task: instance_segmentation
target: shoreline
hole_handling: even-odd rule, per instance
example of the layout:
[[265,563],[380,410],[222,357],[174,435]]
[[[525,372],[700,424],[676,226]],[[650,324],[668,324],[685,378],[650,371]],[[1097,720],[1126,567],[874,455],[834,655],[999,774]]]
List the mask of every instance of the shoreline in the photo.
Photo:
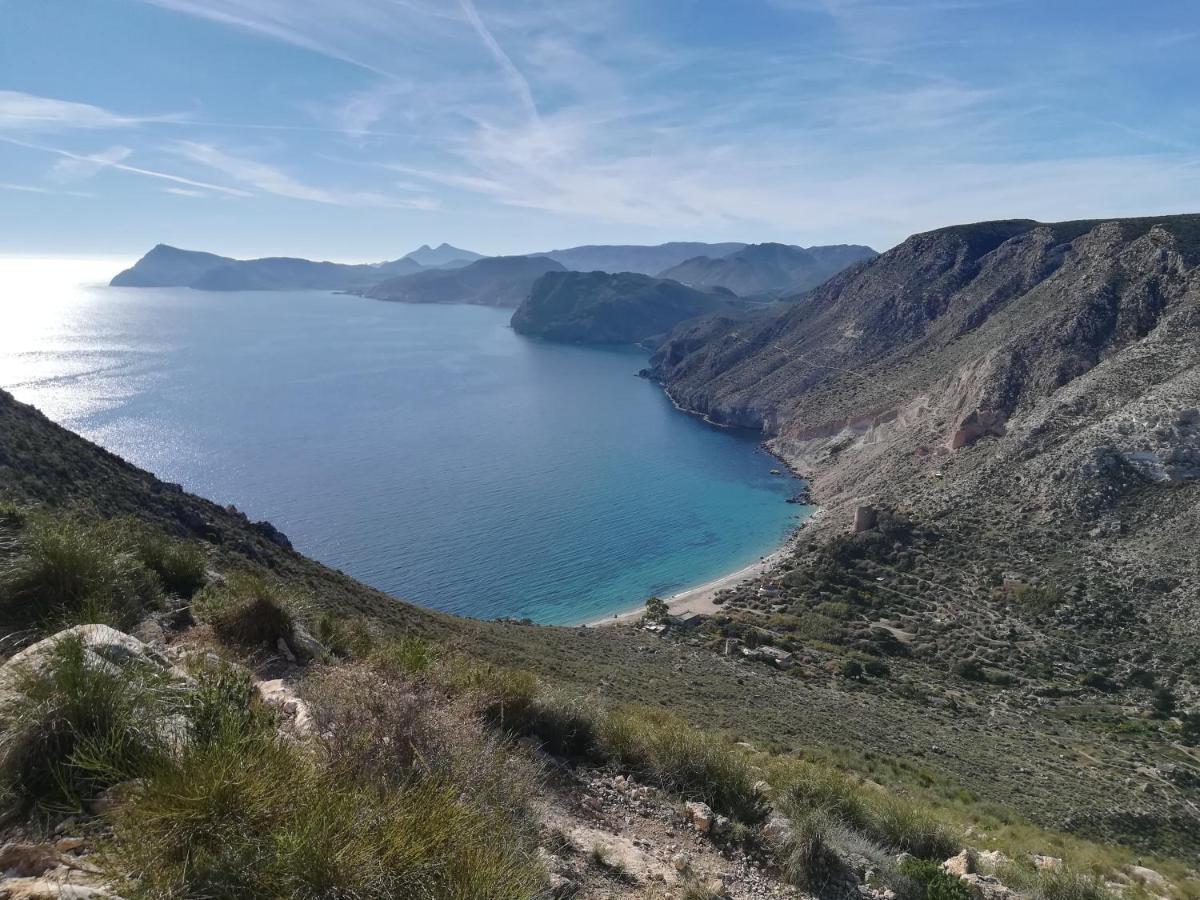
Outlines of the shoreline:
[[[751,579],[765,575],[791,554],[806,526],[822,518],[825,510],[817,504],[811,504],[812,512],[790,530],[779,546],[754,562],[701,584],[662,598],[665,602],[670,615],[696,614],[713,615],[721,611],[724,605],[714,602],[718,593]],[[645,602],[629,610],[584,622],[572,627],[594,628],[615,626],[639,621],[645,610]],[[804,480],[787,462],[769,450],[764,442],[761,448],[785,467],[791,477]]]

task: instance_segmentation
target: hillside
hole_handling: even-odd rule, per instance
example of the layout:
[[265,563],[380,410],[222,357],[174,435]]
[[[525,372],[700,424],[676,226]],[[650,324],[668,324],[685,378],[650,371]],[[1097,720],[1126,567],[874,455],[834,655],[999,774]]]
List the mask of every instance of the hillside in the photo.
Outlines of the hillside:
[[733,309],[738,303],[737,298],[725,291],[700,291],[675,282],[633,273],[610,274],[603,272],[553,272],[538,279],[512,317],[512,326],[519,333],[559,341],[599,344],[623,344],[652,343],[683,321],[709,313]]
[[[765,323],[712,320],[682,329],[659,349],[653,368],[676,403],[721,422],[762,429],[774,451],[807,476],[825,517],[793,559],[773,577],[771,613],[801,628],[818,627],[831,639],[887,656],[901,651],[967,679],[1012,683],[1028,680],[1082,692],[1112,727],[1137,731],[1132,692],[1153,686],[1168,712],[1200,708],[1200,685],[1194,665],[1200,642],[1196,616],[1200,563],[1194,549],[1200,530],[1200,215],[1104,222],[997,221],[918,234],[871,262],[838,275],[780,318]],[[744,602],[764,614],[749,586]]]
[[877,255],[872,249],[863,246],[849,245],[802,247],[773,243],[751,245],[722,257],[701,256],[690,259],[659,273],[657,277],[675,280],[690,286],[700,288],[723,287],[742,297],[755,298],[774,298],[803,292],[817,286],[849,266]]
[[538,254],[556,260],[569,270],[584,272],[600,271],[612,273],[630,272],[652,276],[685,260],[702,255],[720,257],[744,248],[746,244],[733,242],[712,244],[697,242],[670,242],[660,245],[651,246],[639,245],[589,245],[548,251]]
[[283,257],[237,260],[202,252],[182,250],[158,244],[132,267],[115,275],[110,285],[122,287],[189,287],[201,290],[228,291],[251,290],[346,290],[368,286],[390,277],[420,271],[421,265],[409,259],[400,259],[375,265],[352,265]]
[[386,280],[362,291],[363,296],[376,299],[414,303],[463,303],[494,306],[515,307],[526,297],[535,281],[547,272],[564,270],[558,262],[542,257],[511,256],[483,258],[459,268],[430,270]]
[[[971,825],[982,846],[1047,849],[1101,868],[1131,864],[1134,857],[1119,847],[1096,848],[1022,824],[1022,815],[1048,826],[1164,852],[1195,847],[1187,760],[1153,718],[1135,741],[1117,740],[1108,717],[1095,718],[1095,700],[1072,689],[1044,694],[1037,678],[1015,687],[959,678],[919,657],[893,656],[869,678],[838,675],[861,653],[793,634],[787,638],[799,663],[791,669],[721,650],[731,638],[757,628],[737,597],[729,598],[730,614],[714,622],[732,637],[696,640],[703,630],[658,637],[637,630],[541,628],[513,623],[487,623],[436,614],[386,596],[293,552],[278,531],[182,491],[67,432],[0,391],[0,570],[6,571],[20,541],[12,537],[13,502],[62,515],[132,518],[177,540],[197,541],[215,572],[257,571],[284,585],[287,595],[303,598],[306,618],[324,615],[386,635],[414,635],[449,644],[478,658],[531,670],[561,690],[586,694],[588,708],[633,703],[664,705],[693,723],[767,749],[841,767],[931,804],[946,821]],[[1118,694],[1132,708],[1150,708],[1151,690],[1141,683]],[[611,780],[599,788],[572,787],[583,795],[615,796]],[[759,642],[777,641],[781,620],[757,631]],[[643,896],[637,879],[618,896]],[[656,842],[653,851],[668,860],[676,851]],[[617,841],[592,825],[591,839]],[[980,797],[987,805],[964,804],[963,796]],[[11,621],[1,623],[11,649]],[[263,677],[277,677],[268,658]],[[603,870],[587,870],[605,885]]]

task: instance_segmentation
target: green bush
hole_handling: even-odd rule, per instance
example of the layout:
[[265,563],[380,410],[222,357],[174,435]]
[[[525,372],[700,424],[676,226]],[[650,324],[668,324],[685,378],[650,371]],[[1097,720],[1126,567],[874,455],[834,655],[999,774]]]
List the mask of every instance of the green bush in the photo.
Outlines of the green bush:
[[0,623],[8,627],[38,625],[49,631],[70,624],[105,624],[128,629],[161,600],[157,580],[110,528],[84,525],[67,519],[38,516],[31,519],[20,538],[20,553],[0,569]]
[[202,620],[210,624],[215,634],[225,643],[242,648],[274,647],[280,638],[290,639],[294,623],[294,614],[280,587],[258,575],[243,572],[229,574],[223,584],[208,586],[197,595],[193,605],[196,613]]
[[745,755],[729,747],[719,737],[693,729],[680,719],[660,710],[642,707],[626,707],[609,714],[602,722],[600,732],[601,750],[613,760],[639,777],[680,795],[705,802],[718,812],[751,823],[760,819],[764,813],[753,786],[758,779]]
[[125,530],[133,553],[144,566],[158,576],[164,590],[185,599],[189,599],[205,584],[207,562],[205,554],[199,545],[193,542],[172,540],[159,530],[134,522],[114,523],[112,527]]
[[920,900],[972,900],[972,892],[962,880],[945,872],[937,862],[913,857],[903,860],[898,867],[899,872],[920,886]]

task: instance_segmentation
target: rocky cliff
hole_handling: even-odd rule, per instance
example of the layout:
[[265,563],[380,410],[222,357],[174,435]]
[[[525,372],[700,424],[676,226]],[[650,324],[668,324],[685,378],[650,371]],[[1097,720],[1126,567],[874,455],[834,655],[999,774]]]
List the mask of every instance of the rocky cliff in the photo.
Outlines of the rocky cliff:
[[[917,643],[944,660],[977,653],[980,622],[1005,622],[983,655],[1014,672],[1029,664],[1085,666],[1087,646],[1108,643],[1109,664],[1147,652],[1182,660],[1199,644],[1194,608],[1200,577],[1195,545],[1200,533],[1200,215],[1157,218],[1048,224],[1015,220],[954,227],[913,236],[876,260],[838,275],[782,316],[763,322],[711,319],[682,328],[658,350],[652,369],[678,404],[721,422],[763,429],[775,451],[813,478],[814,493],[827,510],[826,535],[849,527],[856,506],[885,507],[934,530],[940,540],[917,561],[938,584],[932,609],[962,626],[958,648],[946,640]],[[892,555],[872,590],[885,614],[902,611],[929,636],[934,624],[899,597]],[[1014,600],[1036,589],[1046,608],[1037,630]]]

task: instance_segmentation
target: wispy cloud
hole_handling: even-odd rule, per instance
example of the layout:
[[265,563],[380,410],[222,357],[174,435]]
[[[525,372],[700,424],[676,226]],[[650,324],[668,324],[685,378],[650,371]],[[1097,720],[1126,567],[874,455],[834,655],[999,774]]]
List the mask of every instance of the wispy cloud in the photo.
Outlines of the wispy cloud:
[[395,198],[373,191],[327,189],[304,183],[275,166],[241,156],[235,156],[211,144],[187,141],[179,141],[172,148],[182,157],[221,173],[260,192],[288,198],[338,206],[355,207],[400,207],[428,209],[435,205],[430,198]]
[[51,154],[72,162],[134,174],[167,181],[177,184],[216,192],[231,196],[244,197],[253,196],[248,191],[193,179],[170,173],[132,165],[100,154],[92,155],[75,153],[62,148],[36,144],[0,136],[0,141],[8,144]]
[[94,105],[0,89],[0,131],[31,130],[106,129],[123,128],[153,121],[174,121],[178,117],[172,116],[138,117],[118,114]]
[[478,35],[485,47],[497,63],[504,77],[514,92],[528,116],[535,121],[540,117],[528,82],[485,24],[472,0],[460,0],[460,5],[467,21]]
[[9,183],[0,183],[0,190],[28,193],[52,195],[60,195],[87,198],[91,198],[95,196],[94,194],[87,192],[71,190],[64,190],[32,185]]

